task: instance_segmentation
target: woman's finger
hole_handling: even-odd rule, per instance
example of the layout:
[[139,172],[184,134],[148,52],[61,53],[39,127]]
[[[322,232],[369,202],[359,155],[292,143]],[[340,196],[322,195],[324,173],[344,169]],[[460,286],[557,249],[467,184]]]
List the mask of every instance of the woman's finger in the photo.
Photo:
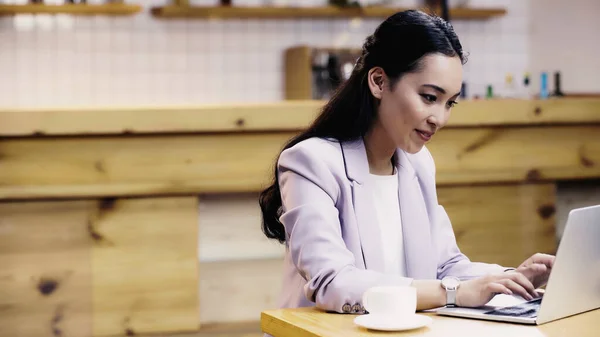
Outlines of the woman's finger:
[[511,280],[517,283],[527,291],[532,297],[532,298],[536,298],[538,296],[532,283],[527,277],[519,272],[515,272],[517,273],[512,273],[509,276]]
[[535,263],[527,267],[527,269],[530,269],[537,274],[540,274],[545,272],[549,269],[547,266],[547,265],[540,263]]
[[542,264],[548,267],[548,268],[552,268],[555,258],[555,256],[546,254],[539,253],[532,255],[531,259],[534,264]]
[[487,290],[491,293],[504,294],[508,295],[512,295],[513,293],[510,289],[503,285],[503,284],[495,282],[491,282],[487,284]]
[[517,271],[521,273],[526,276],[529,280],[531,280],[538,276],[543,275],[547,273],[549,269],[546,265],[542,264],[531,264],[531,265],[517,269]]
[[503,285],[509,289],[514,293],[520,296],[529,301],[533,299],[533,297],[528,293],[526,289],[516,282],[511,279],[507,278],[496,282]]

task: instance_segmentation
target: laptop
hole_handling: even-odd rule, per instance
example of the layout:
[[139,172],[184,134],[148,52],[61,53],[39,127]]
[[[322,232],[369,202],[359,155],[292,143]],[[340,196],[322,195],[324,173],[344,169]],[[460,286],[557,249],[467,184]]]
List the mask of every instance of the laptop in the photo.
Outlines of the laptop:
[[[545,290],[541,297],[527,302],[519,296],[498,295],[484,306],[476,308],[446,307],[436,310],[438,315],[538,325],[555,320],[600,308],[600,205],[570,210],[567,222]],[[506,306],[499,305],[509,297],[519,303]]]

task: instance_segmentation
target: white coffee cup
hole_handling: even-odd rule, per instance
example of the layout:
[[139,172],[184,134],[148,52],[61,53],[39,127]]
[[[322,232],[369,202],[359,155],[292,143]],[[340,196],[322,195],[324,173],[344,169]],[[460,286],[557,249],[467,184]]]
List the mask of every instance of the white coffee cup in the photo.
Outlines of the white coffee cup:
[[416,313],[417,299],[416,288],[409,286],[380,286],[371,288],[364,292],[362,299],[364,308],[372,315],[386,317],[393,317],[396,319],[407,318],[412,316]]

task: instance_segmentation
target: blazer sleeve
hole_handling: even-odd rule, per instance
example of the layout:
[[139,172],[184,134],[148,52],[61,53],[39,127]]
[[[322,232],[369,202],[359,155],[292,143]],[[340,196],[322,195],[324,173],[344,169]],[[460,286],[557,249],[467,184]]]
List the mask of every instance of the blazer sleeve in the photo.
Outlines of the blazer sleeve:
[[369,287],[388,285],[411,285],[412,279],[377,272],[356,267],[353,253],[348,250],[343,239],[338,210],[336,204],[340,190],[340,183],[326,163],[331,158],[325,158],[307,147],[297,146],[283,151],[278,162],[279,183],[284,211],[280,219],[286,229],[287,245],[291,259],[299,273],[307,282],[304,288],[304,293],[307,299],[315,303],[318,308],[339,313],[349,313],[348,308],[359,304],[362,312],[362,295]]
[[[496,264],[473,262],[465,255],[461,252],[457,244],[452,225],[448,215],[443,206],[438,204],[437,197],[437,192],[435,192],[435,207],[432,224],[432,233],[434,245],[438,254],[438,261],[437,278],[440,279],[446,276],[453,276],[464,280],[479,277],[484,275],[503,272],[506,268]],[[432,175],[434,190],[435,188],[435,161],[427,149],[428,157],[428,166]]]

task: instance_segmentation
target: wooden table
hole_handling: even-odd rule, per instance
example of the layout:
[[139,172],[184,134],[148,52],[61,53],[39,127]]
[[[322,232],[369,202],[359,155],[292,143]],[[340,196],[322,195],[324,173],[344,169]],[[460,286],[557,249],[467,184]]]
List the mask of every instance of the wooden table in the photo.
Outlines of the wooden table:
[[301,308],[297,309],[284,309],[264,311],[261,316],[261,327],[263,331],[275,337],[344,337],[367,336],[413,336],[442,337],[456,336],[465,337],[507,337],[511,336],[526,337],[568,337],[572,336],[583,337],[592,336],[597,337],[599,333],[600,309],[544,324],[540,326],[534,326],[469,319],[445,317],[430,313],[424,314],[433,317],[433,322],[430,326],[406,332],[383,332],[371,331],[357,326],[352,322],[357,315],[348,315],[328,313],[312,308]]

